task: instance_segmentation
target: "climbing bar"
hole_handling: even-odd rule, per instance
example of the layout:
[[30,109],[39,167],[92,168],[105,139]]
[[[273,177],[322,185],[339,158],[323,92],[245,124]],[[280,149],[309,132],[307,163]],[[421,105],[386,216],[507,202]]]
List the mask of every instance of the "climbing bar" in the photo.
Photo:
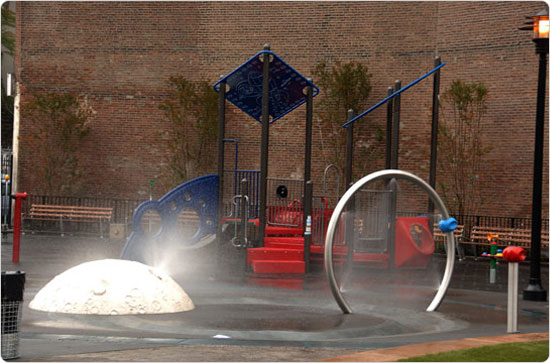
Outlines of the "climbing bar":
[[446,63],[442,63],[424,75],[397,91],[390,95],[367,110],[342,125],[343,128],[346,128],[353,123],[367,114],[381,106],[394,97],[401,93],[405,91],[409,88],[413,86],[429,76],[447,64]]

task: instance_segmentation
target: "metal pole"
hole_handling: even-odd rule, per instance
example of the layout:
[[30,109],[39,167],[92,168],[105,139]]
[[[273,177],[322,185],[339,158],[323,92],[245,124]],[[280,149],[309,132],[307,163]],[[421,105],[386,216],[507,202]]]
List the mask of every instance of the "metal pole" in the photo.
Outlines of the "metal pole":
[[[263,53],[263,72],[262,95],[262,110],[261,155],[260,177],[259,220],[259,246],[264,247],[264,241],[266,221],[267,187],[268,163],[269,131],[269,77],[270,57],[269,53]],[[264,45],[264,50],[269,51],[270,47],[269,44]]]
[[27,199],[27,193],[26,192],[22,193],[16,193],[14,196],[15,200],[14,215],[14,219],[13,238],[12,263],[19,263],[20,257],[20,246],[21,224],[22,200]]
[[[352,182],[353,156],[353,130],[354,128],[352,123],[347,129],[346,134],[346,160],[345,183],[345,188],[346,190],[350,187]],[[355,116],[354,110],[350,109],[348,111],[348,121],[354,118]]]
[[305,273],[307,273],[310,271],[310,253],[312,226],[313,223],[312,218],[312,204],[313,188],[313,184],[311,180],[308,180],[305,184],[305,193],[304,200],[305,198],[304,210],[304,214],[306,222],[305,226],[304,237],[304,251]]
[[[401,96],[397,95],[393,101],[393,114],[392,137],[392,143],[391,168],[398,170],[399,138],[400,112],[400,100]],[[396,80],[394,84],[394,91],[397,92],[401,89],[401,81]]]
[[[438,133],[439,104],[440,75],[440,72],[439,70],[434,73],[433,84],[432,107],[431,143],[429,185],[435,189],[436,179],[437,157]],[[433,201],[428,198],[428,212],[431,216],[434,211]],[[434,66],[436,67],[441,64],[441,58],[437,56],[435,57]],[[430,223],[430,229],[433,229],[433,223]]]
[[247,256],[248,240],[247,236],[248,222],[248,205],[249,201],[248,196],[248,182],[246,178],[241,180],[241,200],[240,198],[241,205],[241,209],[240,213],[241,221],[240,237],[242,250],[244,251],[243,256],[244,254],[243,260],[244,270],[245,276],[247,269]]
[[220,246],[222,242],[222,230],[223,208],[223,185],[224,163],[224,144],[223,140],[225,135],[225,105],[226,83],[221,81],[219,89],[218,110],[218,158],[217,162],[218,172],[218,189],[217,212],[217,224],[216,237],[218,245]]
[[[391,169],[391,165],[392,137],[392,133],[393,111],[393,101],[391,98],[389,102],[388,100],[387,109],[386,132],[386,137],[385,160],[385,169]],[[389,97],[393,92],[393,88],[389,87],[387,91]]]
[[[354,240],[353,212],[355,208],[355,197],[349,201],[346,207],[346,216],[344,220],[344,233],[345,243],[347,247],[346,265],[342,280],[342,287],[346,284],[353,270]],[[347,191],[352,185],[353,159],[353,134],[354,124],[352,124],[347,128],[346,160],[346,183],[345,187]],[[355,117],[355,113],[353,109],[348,109],[348,121],[353,119]]]
[[[305,154],[304,177],[304,182],[311,180],[311,161],[312,139],[312,129],[313,107],[313,90],[311,86],[308,86],[307,89],[306,117],[305,140]],[[305,184],[304,186],[304,196],[305,194]]]
[[[389,238],[387,246],[389,256],[388,265],[389,269],[394,269],[394,260],[396,244],[395,238],[396,236],[397,208],[397,196],[398,184],[396,180],[391,179],[388,186],[391,191],[390,204],[390,219],[389,224],[390,230],[388,234]],[[393,100],[392,140],[391,145],[391,169],[398,170],[399,146],[400,109],[400,100],[401,96],[397,95]],[[394,84],[394,92],[398,92],[401,88],[401,81],[396,80]]]
[[304,241],[304,251],[305,273],[308,273],[310,269],[310,253],[312,226],[312,199],[313,195],[312,191],[311,170],[312,135],[313,102],[313,90],[311,86],[307,86],[306,120],[305,149],[304,182],[304,208],[303,219]]
[[508,291],[507,314],[507,333],[517,333],[518,311],[518,269],[519,263],[515,262],[509,262],[508,283]]
[[536,119],[535,140],[534,163],[533,187],[532,206],[532,220],[531,243],[530,270],[529,284],[523,292],[523,299],[531,301],[547,301],[547,291],[541,286],[540,259],[541,216],[542,202],[542,184],[543,162],[544,134],[544,125],[546,78],[548,43],[548,39],[537,39],[537,52],[539,55],[539,64],[538,85]]

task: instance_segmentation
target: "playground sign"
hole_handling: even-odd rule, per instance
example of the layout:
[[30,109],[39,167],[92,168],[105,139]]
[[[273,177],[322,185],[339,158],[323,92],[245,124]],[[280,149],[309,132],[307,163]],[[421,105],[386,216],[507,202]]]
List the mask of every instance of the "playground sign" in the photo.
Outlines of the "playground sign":
[[261,122],[262,104],[262,86],[263,78],[262,71],[264,54],[269,55],[270,62],[269,83],[269,113],[271,117],[270,124],[306,102],[306,94],[303,90],[310,85],[313,89],[313,97],[319,93],[319,88],[294,69],[273,52],[264,49],[214,84],[215,91],[219,93],[220,83],[225,82],[229,87],[225,98],[256,120]]

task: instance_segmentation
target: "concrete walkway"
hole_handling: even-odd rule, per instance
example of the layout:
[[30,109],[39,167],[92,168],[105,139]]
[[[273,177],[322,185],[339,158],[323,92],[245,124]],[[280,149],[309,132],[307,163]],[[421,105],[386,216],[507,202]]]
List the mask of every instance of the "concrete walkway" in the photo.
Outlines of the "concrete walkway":
[[[150,361],[161,362],[189,362],[202,361],[205,356],[212,357],[213,353],[217,352],[221,361],[290,361],[295,362],[310,361],[316,357],[337,354],[338,349],[330,348],[285,348],[284,352],[280,347],[258,347],[252,350],[244,347],[219,345],[201,346],[180,346],[160,347],[79,354],[49,357],[39,361],[58,362],[119,362],[123,361],[140,362]],[[549,339],[548,333],[535,333],[533,334],[514,334],[474,338],[468,338],[451,341],[434,342],[368,351],[338,356],[320,360],[326,362],[390,362],[406,358],[423,355],[428,353],[432,354],[456,350],[467,349],[490,345],[545,340]]]
[[[398,279],[392,296],[378,290],[379,284],[371,281],[372,274],[355,282],[360,289],[350,293],[354,314],[343,315],[333,300],[321,269],[303,281],[293,281],[290,287],[266,287],[255,281],[232,280],[222,274],[215,278],[207,273],[206,261],[213,261],[206,250],[205,260],[199,254],[188,260],[193,276],[181,274],[174,276],[194,300],[197,308],[190,313],[109,317],[45,313],[29,309],[28,304],[39,290],[56,275],[82,262],[106,258],[117,258],[124,242],[93,237],[32,235],[22,236],[21,263],[11,263],[11,242],[2,242],[2,270],[24,270],[27,276],[21,331],[20,358],[14,361],[71,361],[75,362],[142,361],[200,361],[204,362],[231,361],[289,361],[392,361],[405,357],[504,342],[548,339],[548,302],[519,301],[519,334],[506,334],[506,265],[498,268],[497,284],[488,284],[488,261],[469,261],[457,264],[449,292],[437,313],[423,312],[434,289],[422,287],[430,277],[424,270],[408,271],[407,275],[419,275],[412,285]],[[528,264],[520,266],[520,292],[528,277]],[[542,266],[543,285],[548,286],[548,264]],[[218,334],[231,336],[227,339],[215,339]]]

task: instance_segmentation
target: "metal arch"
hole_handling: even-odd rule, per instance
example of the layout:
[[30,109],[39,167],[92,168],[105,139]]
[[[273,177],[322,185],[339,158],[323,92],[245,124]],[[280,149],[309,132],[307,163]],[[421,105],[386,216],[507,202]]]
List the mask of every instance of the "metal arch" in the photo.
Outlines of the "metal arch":
[[[411,173],[404,171],[391,169],[387,169],[372,173],[364,177],[350,187],[344,195],[337,205],[329,222],[326,236],[324,258],[327,277],[333,295],[336,301],[344,313],[348,314],[352,313],[352,309],[346,301],[341,292],[335,277],[333,263],[333,242],[337,224],[348,201],[364,186],[369,183],[381,180],[394,178],[399,179],[404,179],[423,189],[427,193],[441,213],[444,219],[450,218],[447,210],[439,196],[431,186],[419,177]],[[439,306],[447,291],[454,266],[454,258],[455,244],[454,233],[448,231],[447,236],[447,251],[453,251],[447,254],[447,260],[444,275],[439,288],[434,298],[426,310],[429,312],[435,311]]]

